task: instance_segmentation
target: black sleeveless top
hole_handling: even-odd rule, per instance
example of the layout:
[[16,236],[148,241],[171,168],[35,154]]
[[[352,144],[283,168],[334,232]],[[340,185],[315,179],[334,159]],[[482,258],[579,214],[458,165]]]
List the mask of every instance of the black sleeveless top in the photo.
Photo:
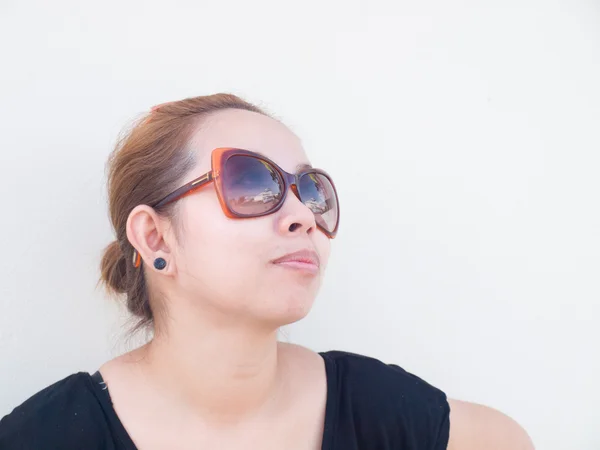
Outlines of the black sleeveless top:
[[[327,398],[322,450],[446,450],[449,438],[449,406],[445,393],[394,364],[386,364],[374,358],[340,351],[320,352],[325,361],[327,380]],[[107,388],[99,372],[92,374],[81,372],[70,375],[38,392],[0,420],[0,450],[137,450],[113,408]]]

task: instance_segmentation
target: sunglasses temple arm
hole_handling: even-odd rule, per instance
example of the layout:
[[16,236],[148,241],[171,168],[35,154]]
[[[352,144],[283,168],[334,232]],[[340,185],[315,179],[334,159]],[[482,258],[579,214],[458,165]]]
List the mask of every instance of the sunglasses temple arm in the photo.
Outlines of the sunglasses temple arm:
[[[153,205],[153,208],[157,208],[177,200],[210,182],[213,181],[213,173],[211,171],[195,179],[168,195],[157,203]],[[137,269],[141,264],[141,258],[139,253],[134,247],[133,256],[133,264]]]
[[213,176],[212,171],[205,174],[200,177],[195,179],[178,189],[173,192],[161,200],[152,207],[157,208],[180,199],[184,196],[199,188],[213,180]]

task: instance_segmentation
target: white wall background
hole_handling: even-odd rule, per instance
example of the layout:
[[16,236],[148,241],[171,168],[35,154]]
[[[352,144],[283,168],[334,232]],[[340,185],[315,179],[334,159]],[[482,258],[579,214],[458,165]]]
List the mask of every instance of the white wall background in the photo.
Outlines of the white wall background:
[[184,97],[229,90],[269,108],[301,136],[314,163],[327,169],[336,178],[342,200],[342,222],[326,282],[308,319],[287,329],[289,339],[317,350],[341,349],[368,354],[400,365],[446,391],[449,396],[493,406],[516,418],[529,432],[539,450],[600,449],[600,325],[600,176],[600,3],[580,0],[460,1],[389,0],[280,2],[276,1],[65,1],[1,0],[0,5],[0,249],[0,416],[36,391],[76,370],[90,371],[125,348],[119,309],[95,287],[101,250],[112,239],[105,202],[104,163],[122,126],[152,105]]

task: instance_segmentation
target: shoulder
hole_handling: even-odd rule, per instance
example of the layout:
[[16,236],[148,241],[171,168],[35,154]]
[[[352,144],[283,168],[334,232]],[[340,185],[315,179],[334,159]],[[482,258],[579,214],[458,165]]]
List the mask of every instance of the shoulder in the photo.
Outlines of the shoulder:
[[[336,388],[342,397],[340,404],[349,405],[354,420],[358,419],[361,428],[367,432],[387,433],[385,438],[396,443],[399,448],[421,449],[446,449],[449,431],[449,404],[445,393],[421,378],[394,364],[388,364],[372,357],[341,351],[330,351],[321,353],[330,366],[330,370],[335,378]],[[339,414],[345,414],[344,407],[339,406]]]
[[448,399],[451,409],[451,422],[450,439],[448,450],[474,450],[484,448],[494,448],[500,450],[533,450],[534,446],[528,434],[514,419],[495,409],[479,404],[452,399]]
[[44,448],[48,449],[69,448],[99,448],[100,442],[98,431],[101,409],[93,394],[90,375],[84,372],[80,372],[68,376],[46,387],[29,398],[0,420],[0,448],[23,449]]
[[379,402],[384,399],[406,407],[417,408],[423,407],[432,408],[436,411],[448,409],[447,399],[444,392],[421,378],[395,364],[389,364],[372,357],[343,351],[331,351],[320,353],[324,358],[333,364],[339,381],[345,385],[352,388],[353,392],[363,394],[360,398],[368,401]]

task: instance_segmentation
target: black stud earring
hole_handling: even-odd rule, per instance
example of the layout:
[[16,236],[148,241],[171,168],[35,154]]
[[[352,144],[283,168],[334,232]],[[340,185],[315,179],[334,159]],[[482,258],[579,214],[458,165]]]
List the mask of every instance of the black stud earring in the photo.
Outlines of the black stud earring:
[[159,257],[154,260],[154,267],[159,270],[161,270],[165,268],[167,264],[165,259],[161,257]]

